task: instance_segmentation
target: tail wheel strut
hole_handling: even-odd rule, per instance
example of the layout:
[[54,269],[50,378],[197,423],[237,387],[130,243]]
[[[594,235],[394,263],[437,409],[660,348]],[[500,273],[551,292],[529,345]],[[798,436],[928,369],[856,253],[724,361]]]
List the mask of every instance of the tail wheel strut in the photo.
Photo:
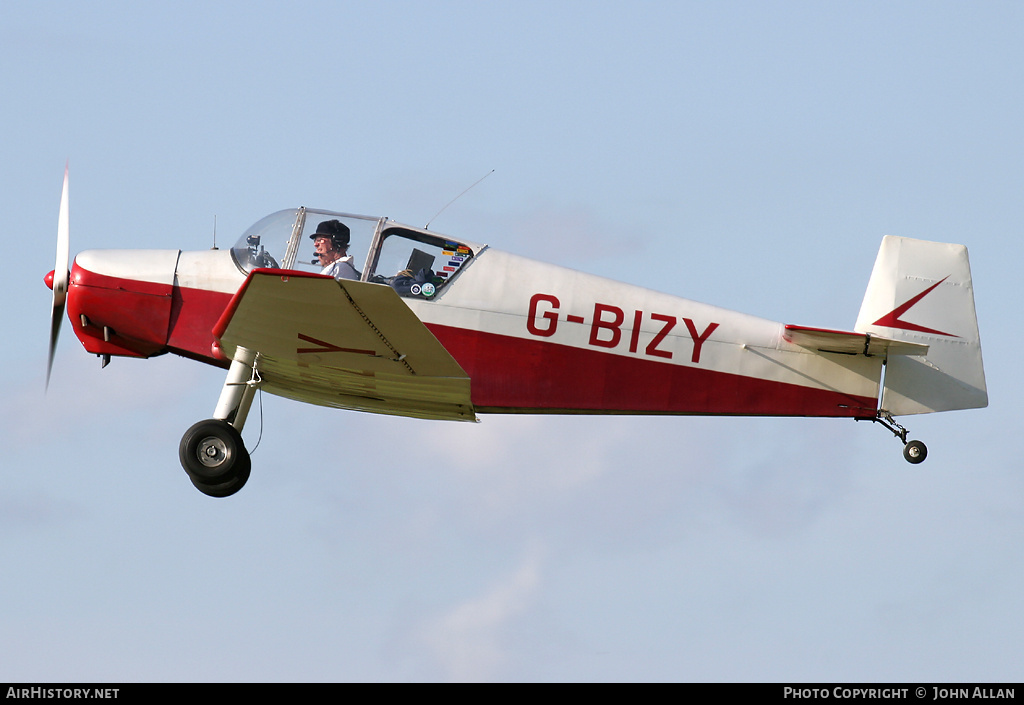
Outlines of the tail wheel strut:
[[921,440],[908,440],[908,430],[896,421],[888,411],[878,411],[875,416],[864,419],[880,424],[892,432],[904,445],[903,455],[906,460],[913,464],[919,464],[927,458],[927,447]]

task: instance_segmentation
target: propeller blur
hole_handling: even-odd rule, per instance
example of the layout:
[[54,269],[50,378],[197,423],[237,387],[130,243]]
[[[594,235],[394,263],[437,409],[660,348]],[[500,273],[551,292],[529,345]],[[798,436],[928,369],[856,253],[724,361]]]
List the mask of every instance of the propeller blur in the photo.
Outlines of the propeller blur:
[[55,269],[45,277],[46,284],[53,290],[49,347],[46,382],[47,389],[50,380],[56,347],[64,312],[67,295],[69,274],[68,267],[70,246],[69,239],[69,200],[68,167],[66,164],[59,211]]

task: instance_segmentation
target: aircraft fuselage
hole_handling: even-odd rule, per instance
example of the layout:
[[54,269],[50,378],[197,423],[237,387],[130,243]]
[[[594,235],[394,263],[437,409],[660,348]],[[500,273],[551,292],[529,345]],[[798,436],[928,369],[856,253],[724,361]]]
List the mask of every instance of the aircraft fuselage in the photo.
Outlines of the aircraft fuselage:
[[[875,415],[881,367],[880,357],[816,354],[786,341],[781,324],[528,259],[483,247],[442,293],[433,299],[403,299],[471,378],[473,403],[478,412],[563,413],[717,414],[870,417]],[[247,277],[228,251],[100,250],[80,253],[71,271],[67,314],[87,351],[100,355],[147,357],[169,352],[226,368],[230,362],[213,335],[214,327]]]

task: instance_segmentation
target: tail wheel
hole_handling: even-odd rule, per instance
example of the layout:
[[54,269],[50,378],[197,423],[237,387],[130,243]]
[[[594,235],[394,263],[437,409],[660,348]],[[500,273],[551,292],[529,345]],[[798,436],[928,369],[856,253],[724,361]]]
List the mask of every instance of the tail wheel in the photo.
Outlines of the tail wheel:
[[222,420],[212,419],[196,423],[183,434],[179,447],[179,458],[184,469],[197,489],[210,496],[219,497],[229,496],[240,490],[248,479],[251,468],[250,458],[239,433],[233,426]]
[[912,440],[907,442],[904,448],[903,454],[906,460],[914,465],[922,462],[927,458],[927,448],[923,442],[916,440]]
[[918,464],[924,461],[927,456],[927,448],[924,443],[918,440],[907,441],[908,430],[899,424],[888,411],[879,410],[874,417],[860,417],[856,420],[868,420],[880,424],[892,432],[904,445],[903,456],[909,463]]

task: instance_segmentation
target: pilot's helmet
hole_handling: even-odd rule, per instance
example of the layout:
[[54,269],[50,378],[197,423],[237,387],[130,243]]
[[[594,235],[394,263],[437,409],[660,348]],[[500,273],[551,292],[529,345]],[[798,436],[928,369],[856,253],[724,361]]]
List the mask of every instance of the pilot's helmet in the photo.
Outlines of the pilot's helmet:
[[350,242],[350,230],[345,224],[336,219],[319,222],[316,231],[308,237],[315,240],[318,237],[330,237],[334,250],[340,250],[348,247]]

